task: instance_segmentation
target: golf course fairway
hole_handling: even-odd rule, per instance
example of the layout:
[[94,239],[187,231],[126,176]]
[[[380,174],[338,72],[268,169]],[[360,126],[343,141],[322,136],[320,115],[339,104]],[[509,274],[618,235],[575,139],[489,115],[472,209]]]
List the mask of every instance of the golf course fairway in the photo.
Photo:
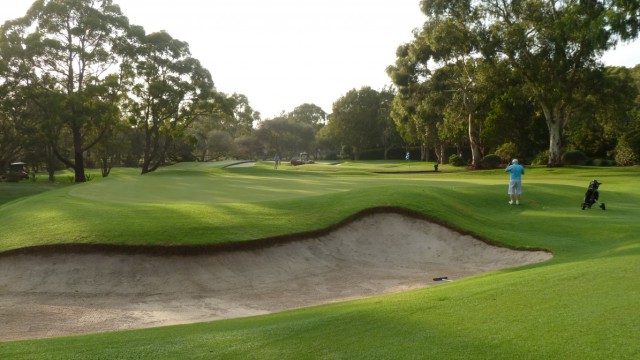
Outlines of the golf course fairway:
[[[639,169],[603,167],[527,168],[522,204],[509,206],[504,170],[471,171],[442,165],[436,174],[430,164],[379,161],[273,168],[267,161],[250,167],[226,168],[228,162],[178,164],[141,177],[135,169],[115,169],[110,177],[81,184],[0,183],[0,317],[2,321],[0,359],[76,359],[99,358],[150,359],[196,358],[317,359],[420,359],[424,358],[493,359],[632,359],[640,356],[640,282]],[[585,189],[592,178],[602,182],[600,200],[607,203],[607,210],[579,208]],[[57,336],[90,332],[81,336]],[[439,276],[453,281],[434,281]]]

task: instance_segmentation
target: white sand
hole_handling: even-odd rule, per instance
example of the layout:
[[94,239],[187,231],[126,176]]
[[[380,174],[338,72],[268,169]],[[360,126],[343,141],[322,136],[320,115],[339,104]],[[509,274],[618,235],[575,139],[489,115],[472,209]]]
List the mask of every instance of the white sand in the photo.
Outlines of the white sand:
[[393,292],[436,284],[432,278],[446,276],[453,280],[479,273],[544,261],[553,256],[546,252],[525,252],[490,246],[469,236],[465,236],[433,223],[396,214],[375,214],[355,221],[324,236],[254,250],[228,251],[211,255],[181,256],[126,255],[118,254],[81,254],[13,255],[0,258],[0,340],[13,340],[149,327],[255,315],[353,298]]

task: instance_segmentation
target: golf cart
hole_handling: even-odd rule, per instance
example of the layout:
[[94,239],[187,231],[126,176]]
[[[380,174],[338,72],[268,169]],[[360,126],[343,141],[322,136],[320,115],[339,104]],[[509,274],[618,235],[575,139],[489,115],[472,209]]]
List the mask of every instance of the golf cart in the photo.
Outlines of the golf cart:
[[295,166],[307,164],[312,164],[316,163],[314,161],[309,159],[309,157],[308,153],[304,152],[300,153],[299,159],[292,159],[290,163],[291,163],[291,165]]
[[15,163],[11,163],[8,169],[7,173],[14,173],[18,174],[19,178],[22,179],[28,179],[29,175],[25,167],[26,163],[22,162],[13,162]]

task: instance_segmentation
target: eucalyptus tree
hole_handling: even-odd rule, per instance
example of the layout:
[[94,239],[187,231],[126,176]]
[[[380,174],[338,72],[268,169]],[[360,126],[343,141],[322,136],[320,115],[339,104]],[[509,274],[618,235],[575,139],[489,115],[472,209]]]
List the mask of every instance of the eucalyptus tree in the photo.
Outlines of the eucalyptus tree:
[[228,132],[232,138],[237,138],[241,136],[250,135],[253,130],[254,124],[260,121],[260,113],[251,107],[248,97],[244,94],[234,93],[230,95],[222,93],[217,93],[216,100],[215,111],[210,115],[216,129]]
[[129,39],[123,46],[127,54],[122,66],[130,90],[124,109],[131,124],[141,130],[144,135],[144,146],[142,166],[142,174],[152,172],[165,163],[169,149],[176,138],[183,136],[185,129],[197,118],[212,112],[214,88],[210,73],[202,67],[199,61],[191,56],[187,43],[173,38],[165,31],[146,34],[141,27],[131,27]]
[[377,145],[380,146],[385,127],[384,120],[381,116],[381,97],[379,92],[369,87],[364,87],[359,90],[353,89],[337,100],[333,105],[333,112],[326,127],[326,134],[335,139],[344,146],[350,149],[355,159],[358,160],[362,151],[368,148],[373,148]]
[[594,1],[558,0],[525,0],[517,1],[495,0],[481,0],[490,28],[486,38],[485,48],[487,56],[503,55],[524,78],[530,95],[534,98],[544,114],[549,132],[549,166],[559,165],[563,131],[582,101],[580,92],[586,87],[590,72],[600,67],[599,59],[602,54],[616,44],[618,40],[636,39],[640,23],[640,0],[604,0]]
[[[467,0],[442,1],[438,0],[424,0],[420,3],[422,12],[428,17],[420,31],[416,31],[413,43],[399,50],[396,65],[387,69],[396,85],[408,87],[407,91],[411,93],[416,92],[421,82],[426,81],[431,74],[428,66],[445,68],[448,75],[448,91],[452,93],[455,104],[451,105],[446,113],[452,121],[465,119],[472,159],[472,166],[479,167],[481,158],[480,139],[477,110],[483,100],[484,91],[479,80],[483,65],[481,55],[482,45],[482,37],[485,31],[485,25],[482,10],[475,5],[475,1]],[[459,111],[453,111],[454,106]]]
[[267,153],[278,154],[284,158],[293,158],[302,152],[313,153],[313,146],[316,131],[311,124],[298,122],[285,115],[277,117],[273,119],[262,121],[256,133],[257,137],[266,149]]
[[379,135],[379,140],[384,152],[384,159],[387,160],[389,151],[394,148],[404,145],[404,142],[392,117],[392,109],[395,96],[395,90],[390,87],[384,87],[379,93],[378,116],[378,121],[381,127],[382,131]]
[[43,121],[55,121],[72,136],[72,146],[71,157],[56,141],[55,134],[50,134],[52,148],[57,157],[68,166],[74,169],[76,182],[85,182],[85,153],[99,141],[110,124],[117,118],[118,110],[113,94],[118,84],[113,77],[118,59],[116,44],[124,34],[129,22],[122,14],[118,6],[110,0],[39,0],[34,2],[25,16],[5,23],[0,32],[1,49],[7,65],[5,81],[15,89],[14,94],[20,94],[40,109]]
[[[575,106],[573,120],[566,125],[565,136],[568,147],[584,151],[588,156],[606,157],[608,152],[615,148],[617,140],[627,132],[637,127],[634,117],[634,109],[640,105],[635,100],[639,93],[631,74],[631,70],[623,67],[610,67],[600,71],[595,71],[591,73],[588,89],[580,89],[577,93],[582,99],[580,107]],[[599,89],[595,93],[592,89]]]
[[314,104],[309,103],[305,103],[298,106],[291,111],[288,115],[288,117],[297,122],[304,123],[311,125],[315,128],[318,129],[326,124],[328,114],[320,107]]
[[0,175],[3,174],[8,165],[22,153],[23,147],[24,136],[19,132],[15,122],[15,118],[10,117],[6,113],[0,112]]
[[213,158],[220,158],[231,153],[233,149],[233,140],[240,137],[250,135],[254,132],[253,124],[259,122],[260,118],[260,113],[256,111],[250,106],[249,101],[246,95],[236,93],[229,95],[221,92],[213,93],[213,104],[209,112],[196,118],[187,130],[186,135],[192,139],[195,145],[194,148],[200,161],[206,161],[211,153]]
[[421,159],[427,161],[429,149],[433,148],[439,160],[443,164],[446,160],[444,156],[444,147],[438,135],[437,125],[443,121],[445,103],[452,94],[444,89],[438,89],[433,77],[433,72],[426,66],[431,56],[431,49],[422,42],[415,41],[411,43],[399,46],[396,53],[397,59],[395,65],[387,67],[387,72],[398,90],[393,100],[391,108],[391,116],[396,125],[396,129],[405,142],[412,145],[420,145],[421,151]]

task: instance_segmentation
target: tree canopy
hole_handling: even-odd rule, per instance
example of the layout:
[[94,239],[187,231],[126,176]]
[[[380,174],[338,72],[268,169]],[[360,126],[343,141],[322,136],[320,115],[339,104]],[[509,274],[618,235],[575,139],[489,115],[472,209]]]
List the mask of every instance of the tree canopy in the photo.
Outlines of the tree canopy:
[[419,103],[428,99],[420,85],[430,81],[436,68],[449,67],[452,71],[457,68],[457,75],[451,74],[450,79],[457,79],[457,85],[450,84],[446,90],[462,94],[461,108],[465,108],[469,120],[467,125],[473,165],[477,167],[478,159],[477,108],[481,105],[477,96],[487,93],[479,81],[481,66],[493,66],[505,62],[510,70],[523,79],[525,93],[535,101],[545,118],[549,134],[549,166],[559,165],[564,130],[583,105],[585,95],[597,89],[593,81],[604,69],[599,61],[601,55],[619,41],[637,38],[640,18],[640,1],[572,1],[538,0],[508,1],[496,0],[421,0],[420,6],[427,19],[423,27],[415,33],[414,41],[399,47],[396,64],[387,69],[394,84],[400,88],[399,96],[407,111],[395,111],[400,116],[411,115]]

